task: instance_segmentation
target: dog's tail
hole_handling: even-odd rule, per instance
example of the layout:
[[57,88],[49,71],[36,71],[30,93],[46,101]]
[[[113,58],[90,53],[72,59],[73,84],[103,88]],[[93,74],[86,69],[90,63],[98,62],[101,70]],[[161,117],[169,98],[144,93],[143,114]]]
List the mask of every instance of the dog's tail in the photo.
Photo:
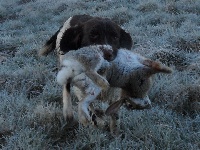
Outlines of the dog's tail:
[[46,56],[47,55],[56,48],[56,44],[57,36],[60,30],[60,28],[46,43],[43,47],[38,53],[39,56]]

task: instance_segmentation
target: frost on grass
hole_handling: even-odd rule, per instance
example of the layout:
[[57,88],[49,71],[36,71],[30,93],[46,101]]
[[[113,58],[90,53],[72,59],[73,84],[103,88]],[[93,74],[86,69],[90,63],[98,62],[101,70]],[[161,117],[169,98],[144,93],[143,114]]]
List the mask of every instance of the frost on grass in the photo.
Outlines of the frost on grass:
[[[5,149],[200,149],[199,138],[200,140],[200,119],[199,115],[200,107],[200,82],[199,78],[200,74],[200,59],[199,54],[200,44],[200,32],[199,28],[200,22],[200,1],[176,0],[169,0],[165,1],[157,0],[139,0],[129,1],[109,0],[105,1],[71,0],[62,0],[56,2],[52,0],[11,0],[1,1],[0,8],[0,17],[1,29],[0,36],[0,56],[7,58],[0,62],[0,148]],[[172,67],[174,71],[172,75],[159,75],[155,76],[154,84],[150,92],[150,97],[153,103],[153,109],[144,111],[127,111],[123,108],[120,115],[122,134],[121,138],[114,138],[106,131],[90,127],[84,127],[74,122],[74,126],[68,126],[63,120],[62,116],[61,87],[56,84],[55,79],[57,63],[55,52],[44,58],[38,58],[37,52],[49,37],[55,33],[64,22],[70,17],[78,14],[86,14],[110,18],[122,26],[133,38],[134,46],[132,50],[145,56],[161,62]]]

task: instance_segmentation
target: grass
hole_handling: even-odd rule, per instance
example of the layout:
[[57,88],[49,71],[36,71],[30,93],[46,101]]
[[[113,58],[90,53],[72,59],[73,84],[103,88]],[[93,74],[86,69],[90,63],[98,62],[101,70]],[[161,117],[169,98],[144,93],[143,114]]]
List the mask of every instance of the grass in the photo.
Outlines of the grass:
[[[131,0],[123,1],[119,0],[95,1],[81,0],[69,1],[61,0],[56,2],[52,0],[0,0],[0,64],[0,148],[5,150],[16,149],[77,149],[84,150],[93,149],[97,150],[108,149],[170,149],[195,150],[200,149],[200,77],[200,1],[196,0]],[[155,76],[154,84],[149,95],[153,103],[153,107],[151,110],[137,111],[128,111],[125,109],[121,109],[120,114],[122,136],[114,138],[106,131],[92,127],[84,127],[75,123],[73,126],[64,126],[65,123],[62,117],[62,97],[61,88],[55,81],[56,72],[55,68],[57,64],[55,54],[53,53],[46,57],[38,58],[37,53],[49,37],[71,16],[78,14],[89,14],[94,16],[107,17],[112,19],[123,27],[126,31],[130,33],[134,42],[134,46],[132,50],[152,59],[160,61],[172,67],[175,71],[170,75],[159,75]]]

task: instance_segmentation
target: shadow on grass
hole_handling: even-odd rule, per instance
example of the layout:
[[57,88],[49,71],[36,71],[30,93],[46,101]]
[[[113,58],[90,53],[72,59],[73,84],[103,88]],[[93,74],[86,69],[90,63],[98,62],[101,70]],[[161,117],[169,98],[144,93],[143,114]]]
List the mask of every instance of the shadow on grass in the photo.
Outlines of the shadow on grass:
[[52,146],[58,145],[62,143],[70,142],[76,140],[77,138],[77,132],[79,125],[79,123],[75,120],[74,120],[68,124],[67,123],[65,124],[60,128],[53,127],[49,132],[49,135],[46,137],[52,139]]

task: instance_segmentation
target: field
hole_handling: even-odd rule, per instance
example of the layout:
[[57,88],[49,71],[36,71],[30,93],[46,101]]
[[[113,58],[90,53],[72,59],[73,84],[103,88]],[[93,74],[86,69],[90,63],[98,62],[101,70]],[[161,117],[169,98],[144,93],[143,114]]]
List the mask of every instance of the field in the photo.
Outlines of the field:
[[[200,149],[200,0],[125,0],[62,0],[58,1],[50,0],[0,0],[0,114],[0,149],[7,150],[23,149],[28,150],[54,149],[99,150],[107,149],[112,150],[126,149],[159,150],[195,150]],[[106,131],[92,127],[84,127],[80,125],[68,128],[62,127],[65,123],[62,114],[62,87],[55,82],[57,62],[56,54],[52,53],[46,57],[39,57],[37,53],[44,44],[70,16],[78,14],[88,14],[94,16],[107,17],[113,20],[131,34],[134,44],[132,50],[154,60],[157,60],[173,68],[173,73],[168,75],[161,74],[155,76],[154,83],[149,95],[154,106],[149,110],[137,111],[128,111],[124,108],[120,109],[121,131],[123,135],[115,138]]]

